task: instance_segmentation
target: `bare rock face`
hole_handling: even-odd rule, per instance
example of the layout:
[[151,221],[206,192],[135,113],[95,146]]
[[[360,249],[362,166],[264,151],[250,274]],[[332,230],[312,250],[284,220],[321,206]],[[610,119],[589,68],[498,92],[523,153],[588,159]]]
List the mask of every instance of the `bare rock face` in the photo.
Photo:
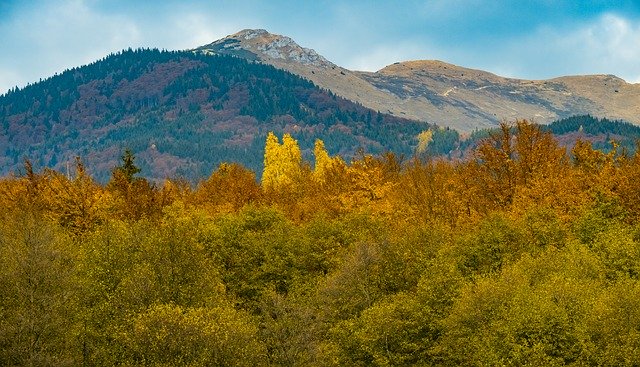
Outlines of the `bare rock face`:
[[640,84],[630,84],[621,79],[611,75],[567,76],[548,80],[525,80],[502,77],[488,72],[465,68],[435,60],[425,60],[398,62],[373,73],[347,70],[332,63],[313,50],[299,46],[289,37],[271,34],[265,30],[243,30],[194,51],[215,54],[229,54],[269,64],[301,76],[334,93],[373,109],[411,119],[426,121],[464,131],[496,126],[500,121],[527,118],[539,123],[546,123],[569,116],[583,114],[623,120],[640,125]]
[[200,47],[198,50],[211,53],[217,53],[236,54],[236,56],[243,56],[243,51],[247,51],[252,53],[261,61],[266,62],[270,61],[272,62],[295,63],[308,66],[321,67],[336,67],[331,63],[312,49],[301,47],[290,38],[285,36],[271,34],[265,30],[261,29],[254,30],[248,29],[239,32],[205,46]]

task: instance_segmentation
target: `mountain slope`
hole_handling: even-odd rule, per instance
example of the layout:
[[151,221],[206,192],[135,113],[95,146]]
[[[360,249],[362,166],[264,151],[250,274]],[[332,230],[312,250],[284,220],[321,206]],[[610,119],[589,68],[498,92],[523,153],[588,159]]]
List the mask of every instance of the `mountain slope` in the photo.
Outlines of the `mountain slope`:
[[271,34],[264,30],[244,30],[196,50],[205,53],[222,53],[258,60],[301,76],[338,95],[378,111],[386,112],[411,119],[427,121],[443,126],[448,126],[464,131],[493,127],[503,119],[528,118],[540,123],[546,123],[569,116],[589,114],[594,116],[625,120],[640,125],[640,84],[630,84],[619,78],[609,75],[575,76],[536,81],[505,78],[484,71],[469,69],[433,60],[399,62],[372,73],[347,70],[331,63],[312,50],[300,47],[288,37]]
[[3,174],[20,169],[24,157],[34,161],[37,167],[50,167],[62,170],[77,155],[81,156],[98,179],[105,181],[125,148],[132,148],[146,176],[154,179],[181,176],[194,180],[209,175],[221,161],[235,161],[261,173],[265,138],[267,131],[289,132],[298,140],[304,152],[309,156],[316,138],[322,138],[330,152],[348,157],[354,155],[359,147],[372,153],[390,150],[400,154],[411,154],[417,133],[427,128],[426,124],[381,114],[336,96],[299,77],[271,66],[227,56],[212,56],[183,52],[163,52],[156,50],[127,50],[89,65],[70,70],[41,82],[0,96],[0,162]]

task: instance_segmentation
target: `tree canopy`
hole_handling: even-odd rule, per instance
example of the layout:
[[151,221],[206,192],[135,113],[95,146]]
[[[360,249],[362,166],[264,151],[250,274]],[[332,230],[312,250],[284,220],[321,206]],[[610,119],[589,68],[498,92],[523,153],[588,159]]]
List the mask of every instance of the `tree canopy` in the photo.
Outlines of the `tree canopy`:
[[546,130],[521,119],[489,135],[467,160],[430,159],[423,156],[404,160],[392,154],[373,155],[362,152],[349,161],[331,155],[321,140],[315,143],[315,163],[304,160],[294,137],[268,134],[261,183],[254,172],[238,164],[224,163],[196,185],[177,178],[156,185],[139,176],[135,154],[126,152],[108,184],[94,182],[79,158],[70,172],[34,169],[27,160],[23,175],[0,179],[0,365],[95,365],[196,366],[262,365],[273,366],[395,366],[522,365],[635,366],[640,364],[640,195],[640,155],[615,150],[600,152],[582,140],[570,150],[562,149]]

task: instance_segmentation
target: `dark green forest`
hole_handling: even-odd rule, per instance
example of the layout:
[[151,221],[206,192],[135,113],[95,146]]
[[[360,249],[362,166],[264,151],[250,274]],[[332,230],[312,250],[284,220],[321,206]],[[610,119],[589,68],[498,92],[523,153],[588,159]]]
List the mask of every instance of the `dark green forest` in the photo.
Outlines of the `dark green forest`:
[[138,49],[119,52],[89,65],[73,69],[21,89],[14,89],[0,97],[0,164],[3,174],[19,171],[25,158],[30,160],[35,167],[65,170],[75,156],[81,156],[97,180],[105,183],[121,152],[127,148],[135,152],[147,177],[159,180],[169,177],[183,177],[195,182],[209,173],[222,162],[236,162],[261,173],[264,141],[268,131],[292,133],[298,140],[306,157],[310,158],[314,140],[321,137],[330,150],[350,158],[360,149],[373,153],[390,151],[410,156],[415,145],[415,136],[430,125],[379,113],[338,97],[293,74],[265,65],[230,56],[214,56],[195,53]]

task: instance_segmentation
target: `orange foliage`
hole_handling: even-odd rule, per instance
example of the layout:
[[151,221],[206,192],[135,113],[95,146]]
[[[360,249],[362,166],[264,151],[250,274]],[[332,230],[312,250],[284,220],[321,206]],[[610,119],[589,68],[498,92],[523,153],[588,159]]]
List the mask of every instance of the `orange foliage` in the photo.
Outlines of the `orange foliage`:
[[218,168],[207,180],[200,183],[194,194],[194,199],[196,204],[204,207],[210,212],[215,213],[224,213],[237,211],[246,205],[256,203],[262,198],[262,191],[256,180],[254,173],[247,169],[236,163],[228,164],[223,162]]

